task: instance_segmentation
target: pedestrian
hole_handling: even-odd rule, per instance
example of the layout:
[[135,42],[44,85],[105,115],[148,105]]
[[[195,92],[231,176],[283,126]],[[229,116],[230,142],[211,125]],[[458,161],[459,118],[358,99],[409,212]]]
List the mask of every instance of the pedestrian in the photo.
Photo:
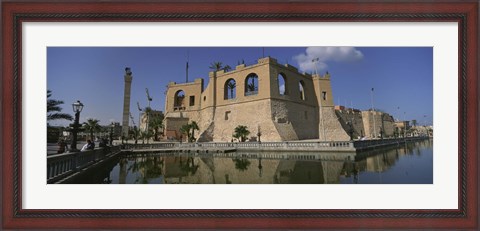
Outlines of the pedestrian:
[[57,154],[60,154],[65,152],[66,148],[67,145],[63,139],[60,139],[57,144],[58,144],[59,150],[58,148]]
[[94,148],[94,144],[91,140],[87,140],[87,143],[82,147],[81,152],[87,151],[89,150],[93,150]]

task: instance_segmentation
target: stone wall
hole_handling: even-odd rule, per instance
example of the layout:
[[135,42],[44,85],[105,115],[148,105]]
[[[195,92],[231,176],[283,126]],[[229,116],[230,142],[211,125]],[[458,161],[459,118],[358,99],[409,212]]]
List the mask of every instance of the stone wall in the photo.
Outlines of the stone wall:
[[[354,139],[358,139],[360,137],[364,136],[365,132],[365,130],[362,116],[362,112],[359,110],[348,108],[344,109],[343,107],[341,110],[335,110],[335,112],[344,130],[350,135],[350,130],[352,127],[353,131],[353,137]],[[350,124],[352,125],[350,128]]]
[[[346,131],[343,128],[337,116],[333,107],[324,107],[323,110],[319,110],[320,112],[319,133],[319,141],[343,141],[350,140],[350,138]],[[325,133],[325,138],[323,137]]]
[[371,138],[376,137],[380,137],[380,132],[384,129],[384,137],[389,137],[394,135],[395,123],[393,117],[386,113],[378,111],[362,111],[362,115],[365,132],[365,136]]
[[280,141],[311,139],[318,139],[318,110],[314,107],[312,107],[287,101],[275,100],[271,100],[271,118],[264,118],[267,119],[273,120],[275,127],[281,138],[282,139],[277,141]]
[[216,107],[215,114],[213,134],[213,141],[231,141],[235,127],[241,125],[246,126],[250,133],[249,137],[257,137],[258,129],[260,128],[262,141],[280,141],[281,138],[276,129],[271,118],[271,104],[269,99],[240,104],[231,104],[229,105]]

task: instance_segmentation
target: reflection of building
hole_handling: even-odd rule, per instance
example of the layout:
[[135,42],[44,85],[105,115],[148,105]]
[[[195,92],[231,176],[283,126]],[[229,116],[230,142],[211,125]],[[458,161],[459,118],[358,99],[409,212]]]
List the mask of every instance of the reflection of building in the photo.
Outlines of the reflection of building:
[[180,127],[190,121],[196,121],[200,129],[199,141],[230,141],[235,127],[239,125],[245,125],[251,132],[251,136],[255,136],[261,128],[262,141],[274,141],[308,139],[335,140],[348,140],[349,136],[338,121],[333,108],[333,97],[330,84],[330,76],[327,72],[324,76],[301,73],[294,67],[288,64],[280,64],[274,58],[267,57],[259,59],[257,64],[247,66],[243,64],[238,65],[234,70],[226,72],[222,70],[209,73],[209,85],[204,89],[203,79],[197,79],[193,82],[181,84],[172,83],[168,84],[165,109],[165,125],[167,134],[178,134]]
[[201,157],[165,157],[164,174],[165,183],[190,183],[213,184],[276,184],[280,183],[285,184],[308,184],[339,183],[339,177],[343,167],[343,161],[305,161],[270,159],[263,159],[259,158],[247,159]]
[[[432,155],[433,151],[431,139],[419,142],[403,144],[396,147],[379,149],[357,153],[355,157],[350,153],[321,153],[321,160],[305,157],[316,154],[308,153],[300,153],[287,159],[268,159],[274,153],[251,154],[257,158],[214,157],[210,155],[190,156],[172,156],[144,155],[133,157],[123,157],[118,164],[114,161],[111,168],[116,168],[112,171],[111,178],[113,183],[143,183],[196,184],[323,184],[334,184],[344,182],[345,178],[353,177],[353,183],[383,183],[381,173],[388,171],[395,171],[389,174],[384,175],[389,183],[393,183],[400,178],[417,182],[417,175],[401,176],[409,169],[404,166],[392,168],[399,160],[408,156]],[[425,168],[432,171],[432,165],[425,164]],[[368,172],[377,174],[362,174],[362,172]],[[245,156],[243,152],[235,156]],[[291,158],[303,157],[297,160]],[[431,174],[427,172],[427,177]],[[421,178],[419,182],[423,182]]]

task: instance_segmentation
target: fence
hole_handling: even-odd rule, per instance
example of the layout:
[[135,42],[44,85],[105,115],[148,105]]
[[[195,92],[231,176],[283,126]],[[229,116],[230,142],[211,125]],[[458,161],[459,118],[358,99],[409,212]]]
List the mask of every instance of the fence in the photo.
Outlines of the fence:
[[114,147],[98,148],[93,150],[82,152],[67,153],[47,156],[47,183],[50,183],[67,176],[94,163],[102,160],[112,155],[120,152],[120,146],[112,146]]
[[406,138],[386,139],[367,140],[361,141],[355,141],[353,144],[356,150],[360,150],[374,148],[383,146],[396,145],[401,144],[406,142],[410,142],[420,140],[428,139],[428,137],[408,137]]

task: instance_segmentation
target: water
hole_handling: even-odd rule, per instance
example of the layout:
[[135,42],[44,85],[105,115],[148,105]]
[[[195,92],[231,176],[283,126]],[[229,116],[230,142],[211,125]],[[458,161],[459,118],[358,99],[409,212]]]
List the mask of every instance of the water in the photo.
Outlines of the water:
[[100,184],[104,183],[115,184],[433,184],[433,143],[430,139],[404,145],[366,152],[354,153],[314,153],[310,152],[296,153],[290,153],[288,159],[280,156],[286,153],[251,153],[229,153],[230,157],[218,157],[213,154],[193,155],[189,156],[176,154],[150,154],[122,156],[96,169],[92,170],[72,183],[81,183]]

